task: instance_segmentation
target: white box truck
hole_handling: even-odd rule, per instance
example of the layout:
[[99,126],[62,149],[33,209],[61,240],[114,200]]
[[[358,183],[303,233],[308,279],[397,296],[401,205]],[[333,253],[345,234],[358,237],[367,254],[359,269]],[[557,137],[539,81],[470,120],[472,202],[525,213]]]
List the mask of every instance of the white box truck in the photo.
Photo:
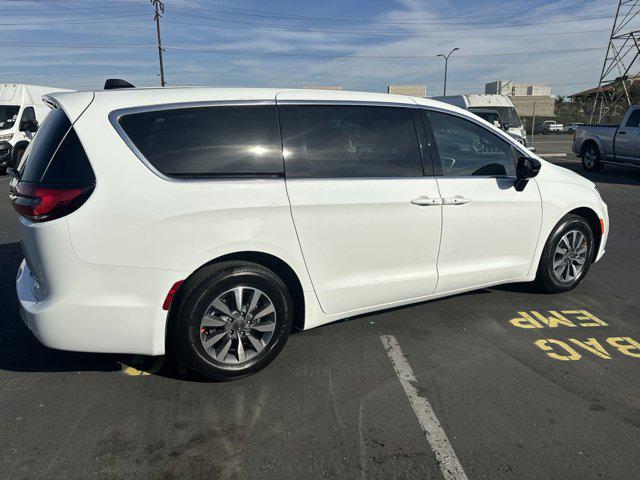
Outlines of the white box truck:
[[464,95],[453,95],[432,97],[432,99],[460,107],[473,112],[475,110],[485,110],[489,109],[498,112],[507,131],[521,143],[526,146],[526,130],[513,104],[507,96],[492,94],[468,94]]
[[39,125],[49,113],[50,108],[43,103],[42,96],[55,92],[72,91],[53,87],[23,84],[0,84],[0,174],[4,174],[7,167],[12,167],[17,165],[25,150],[38,129]]

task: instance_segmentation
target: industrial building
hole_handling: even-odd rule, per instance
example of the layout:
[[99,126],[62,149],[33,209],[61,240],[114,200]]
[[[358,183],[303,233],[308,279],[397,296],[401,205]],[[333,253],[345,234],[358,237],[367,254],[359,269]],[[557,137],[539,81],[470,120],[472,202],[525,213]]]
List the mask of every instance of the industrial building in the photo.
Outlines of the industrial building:
[[498,94],[508,96],[521,117],[532,117],[534,114],[534,107],[536,117],[553,117],[555,113],[555,99],[551,94],[551,89],[547,84],[541,83],[519,83],[509,80],[499,80],[485,84],[485,94]]
[[485,94],[498,94],[508,96],[551,96],[551,89],[547,84],[541,83],[517,83],[510,80],[501,80],[485,84]]
[[313,86],[315,85],[308,85],[310,86],[305,86],[301,87],[304,89],[323,90],[335,90],[339,91],[343,88],[339,85],[331,86],[333,85],[319,85]]
[[387,93],[390,94],[403,95],[426,98],[427,94],[427,89],[426,85],[421,85],[417,84],[415,85],[389,85],[387,88]]

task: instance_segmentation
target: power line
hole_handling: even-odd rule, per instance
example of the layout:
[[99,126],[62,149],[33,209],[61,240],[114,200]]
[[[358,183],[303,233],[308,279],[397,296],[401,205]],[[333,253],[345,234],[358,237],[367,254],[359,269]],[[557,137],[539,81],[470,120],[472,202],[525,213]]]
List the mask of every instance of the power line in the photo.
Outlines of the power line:
[[[433,60],[435,55],[372,55],[339,55],[300,53],[286,53],[268,52],[209,49],[187,46],[166,46],[167,49],[175,50],[192,51],[217,54],[245,56],[266,56],[271,57],[294,58],[300,57],[307,58],[320,58],[338,60],[366,59],[371,60],[397,60],[401,59],[410,60],[426,59]],[[471,54],[459,55],[459,58],[505,57],[516,56],[558,54],[604,50],[604,47],[589,47],[591,48],[568,49],[539,51],[517,52],[482,54]]]
[[[176,50],[228,55],[284,57],[283,58],[295,57],[335,59],[345,60],[356,59],[381,59],[385,60],[402,59],[433,59],[436,55],[345,55],[317,54],[297,52],[287,53],[231,50],[225,49],[209,49],[184,45],[165,45],[162,50]],[[151,48],[155,45],[121,44],[55,44],[49,43],[45,44],[8,42],[0,42],[0,46],[19,46],[45,48],[76,48],[80,49],[91,48]],[[589,47],[583,48],[551,50],[520,52],[512,52],[481,54],[460,54],[457,58],[473,58],[556,54],[574,53],[602,50],[606,47]]]
[[[301,28],[294,29],[274,27],[251,27],[251,31],[275,31],[303,33],[328,33],[341,35],[369,37],[390,38],[431,38],[436,39],[440,38],[444,39],[451,38],[459,39],[470,38],[500,38],[521,37],[550,36],[549,32],[526,33],[510,34],[488,35],[433,35],[428,33],[410,34],[401,34],[366,33],[362,31],[356,31],[312,30]],[[238,31],[238,26],[204,24],[171,20],[170,25],[183,25],[196,26],[214,29],[228,29]],[[609,32],[609,29],[596,29],[592,30],[586,30],[559,32],[554,32],[553,35],[566,35]],[[428,32],[444,32],[450,30],[431,30]]]
[[[428,20],[422,19],[411,21],[378,20],[373,18],[341,17],[321,17],[315,16],[297,15],[254,9],[249,9],[231,6],[215,2],[207,2],[207,9],[212,5],[224,9],[235,11],[237,13],[225,12],[228,14],[266,18],[275,18],[295,20],[306,20],[336,22],[365,22],[377,24],[396,25],[417,25],[434,24]],[[470,18],[474,19],[481,18],[493,18],[502,16],[511,17],[518,16],[521,12],[503,12],[505,11],[491,14],[477,15],[479,14],[461,15],[457,15],[450,17],[438,17],[442,20],[451,19]],[[557,9],[545,9],[538,12],[529,12],[530,15],[535,13],[546,14],[553,13]],[[183,7],[173,5],[171,8],[179,10],[197,10],[193,8]],[[565,6],[557,10],[566,10]]]
[[[141,22],[143,19],[137,20],[134,19],[130,20],[126,20],[126,18],[131,18],[131,15],[112,15],[108,16],[99,17],[91,16],[93,17],[76,18],[67,21],[65,20],[56,20],[55,25],[68,24],[102,23],[112,23],[112,20],[120,19],[119,24],[124,22],[129,23]],[[0,23],[0,26],[32,26],[43,25],[52,26],[52,21],[37,21],[19,22],[15,21],[8,23]]]
[[[483,24],[475,26],[462,22],[451,23],[439,22],[434,23],[424,22],[420,25],[438,25],[446,27],[453,25],[461,25],[463,28],[449,28],[440,31],[455,31],[472,29],[503,28],[513,28],[523,26],[546,25],[560,23],[568,23],[580,21],[607,18],[611,15],[596,15],[594,16],[578,16],[549,20],[524,22],[504,24]],[[172,15],[189,16],[194,16],[198,18],[230,23],[246,25],[253,27],[265,26],[264,23],[251,22],[240,20],[223,18],[192,13],[173,12]],[[287,29],[297,29],[305,31],[315,31],[322,32],[323,28],[299,26],[291,26]],[[344,27],[334,26],[332,30],[325,30],[329,33],[334,33],[336,29],[345,29],[352,30],[352,27]],[[396,30],[370,29],[368,31],[393,33]],[[421,32],[431,32],[437,30],[429,29],[414,29],[410,31]],[[280,27],[282,25],[269,25],[267,26]]]

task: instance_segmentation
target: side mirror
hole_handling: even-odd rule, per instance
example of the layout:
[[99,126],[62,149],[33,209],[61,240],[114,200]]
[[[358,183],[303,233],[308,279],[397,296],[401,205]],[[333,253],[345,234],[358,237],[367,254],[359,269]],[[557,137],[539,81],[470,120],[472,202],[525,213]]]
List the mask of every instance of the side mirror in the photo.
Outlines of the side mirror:
[[19,130],[22,131],[26,131],[36,133],[39,127],[38,121],[34,120],[25,120],[20,123]]
[[516,191],[522,191],[526,186],[529,179],[535,177],[539,172],[542,164],[537,160],[533,158],[523,156],[518,159],[516,166],[516,182],[514,184]]

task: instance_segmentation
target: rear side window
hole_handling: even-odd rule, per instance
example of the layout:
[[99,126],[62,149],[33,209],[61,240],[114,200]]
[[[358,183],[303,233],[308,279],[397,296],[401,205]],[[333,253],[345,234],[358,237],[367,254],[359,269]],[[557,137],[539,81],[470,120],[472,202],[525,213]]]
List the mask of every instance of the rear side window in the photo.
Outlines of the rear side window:
[[256,106],[222,106],[170,109],[129,114],[120,117],[119,122],[123,130],[147,161],[160,172],[170,177],[195,177],[249,175],[283,175],[283,158],[277,112],[275,105]]
[[46,118],[35,136],[26,153],[26,157],[21,168],[21,181],[51,185],[88,185],[95,182],[95,177],[85,152],[77,135],[65,113],[61,110],[55,108]]
[[330,105],[299,105],[298,110],[301,129],[305,137],[311,177],[423,177],[422,163],[414,123],[409,109],[395,107]]
[[638,109],[633,112],[632,112],[627,121],[626,126],[626,127],[631,128],[639,127],[640,125],[640,109]]

